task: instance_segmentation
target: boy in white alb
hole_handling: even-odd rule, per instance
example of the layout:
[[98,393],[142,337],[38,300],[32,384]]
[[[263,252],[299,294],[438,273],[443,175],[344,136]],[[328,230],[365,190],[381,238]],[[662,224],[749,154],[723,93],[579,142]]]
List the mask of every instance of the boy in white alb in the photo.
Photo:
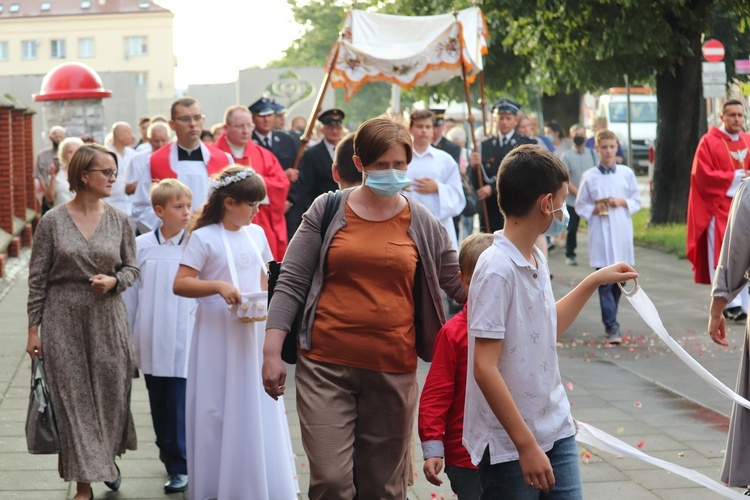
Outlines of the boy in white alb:
[[[601,130],[595,135],[596,148],[601,160],[599,165],[586,171],[582,176],[574,209],[588,224],[588,239],[590,267],[598,269],[622,260],[634,266],[634,254],[632,216],[641,208],[640,195],[635,175],[628,166],[616,164],[617,139],[613,131]],[[622,342],[617,313],[621,291],[616,283],[601,285],[599,293],[602,320],[605,327],[606,341],[612,344],[618,344]]]
[[422,203],[435,217],[439,219],[448,232],[453,244],[454,249],[458,250],[458,242],[453,218],[461,213],[466,203],[461,181],[460,170],[454,159],[447,153],[432,146],[434,114],[428,110],[418,110],[411,114],[410,127],[409,131],[413,138],[413,155],[412,160],[407,167],[407,175],[412,181],[410,188],[404,194]]
[[536,146],[521,146],[509,154],[500,166],[497,183],[500,207],[506,221],[504,231],[494,233],[494,244],[482,254],[475,268],[468,304],[469,354],[463,440],[474,464],[478,464],[483,498],[538,499],[546,491],[546,498],[576,499],[583,498],[574,425],[568,400],[561,382],[556,351],[556,339],[567,329],[600,284],[621,282],[637,277],[635,271],[623,262],[594,272],[556,304],[553,297],[547,262],[534,243],[540,234],[555,236],[564,230],[569,219],[565,202],[568,191],[568,173],[562,162],[551,153]]
[[192,194],[189,188],[176,179],[164,179],[152,187],[151,196],[155,214],[162,220],[160,226],[153,231],[141,235],[136,239],[138,265],[141,270],[140,278],[124,294],[131,325],[136,364],[143,372],[148,391],[154,429],[161,459],[171,477],[164,487],[166,492],[186,491],[188,485],[185,432],[185,410],[187,370],[194,319],[192,312],[195,300],[174,295],[172,285],[182,257],[187,227],[191,219],[191,204]]

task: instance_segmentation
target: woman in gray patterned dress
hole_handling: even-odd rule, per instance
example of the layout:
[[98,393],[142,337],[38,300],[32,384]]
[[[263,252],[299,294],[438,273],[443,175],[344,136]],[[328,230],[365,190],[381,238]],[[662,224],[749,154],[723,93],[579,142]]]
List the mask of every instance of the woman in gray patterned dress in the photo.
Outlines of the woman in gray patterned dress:
[[29,333],[27,352],[43,354],[60,436],[59,474],[64,480],[77,482],[76,500],[94,498],[90,483],[104,480],[111,489],[119,488],[120,477],[114,461],[115,456],[136,448],[136,434],[130,407],[131,378],[134,369],[127,313],[121,294],[140,274],[136,264],[134,235],[126,215],[103,201],[110,193],[117,174],[116,155],[102,146],[86,145],[78,149],[71,159],[68,169],[70,189],[78,193],[74,199],[47,212],[39,222],[34,238],[29,271],[29,292],[28,305]]

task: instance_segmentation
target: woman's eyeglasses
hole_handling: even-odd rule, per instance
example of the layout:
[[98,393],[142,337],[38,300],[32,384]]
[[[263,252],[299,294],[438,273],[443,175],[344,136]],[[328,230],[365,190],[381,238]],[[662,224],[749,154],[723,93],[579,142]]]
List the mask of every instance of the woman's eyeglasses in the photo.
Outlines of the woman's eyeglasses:
[[118,172],[117,170],[109,169],[92,169],[88,171],[95,172],[101,172],[105,177],[106,178],[117,178]]

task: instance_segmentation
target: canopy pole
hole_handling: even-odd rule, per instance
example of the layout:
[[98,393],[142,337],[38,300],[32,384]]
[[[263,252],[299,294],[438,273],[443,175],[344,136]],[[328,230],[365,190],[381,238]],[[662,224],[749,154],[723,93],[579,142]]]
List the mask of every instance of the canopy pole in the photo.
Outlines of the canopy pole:
[[484,69],[479,73],[480,97],[480,101],[482,112],[483,133],[486,138],[488,135],[487,130],[486,100],[484,80]]
[[[474,124],[474,120],[471,111],[471,101],[469,83],[467,79],[466,70],[463,59],[464,48],[462,27],[458,19],[458,13],[454,12],[459,29],[459,37],[460,59],[465,97],[467,108],[469,125],[471,134],[472,152],[477,152]],[[486,200],[481,200],[482,210],[484,221],[484,225],[483,232],[490,232],[489,218]],[[481,170],[481,165],[476,167],[476,172],[480,190],[484,186],[484,182]]]
[[322,84],[319,90],[309,119],[306,125],[305,131],[300,141],[300,145],[292,168],[297,169],[312,134],[312,131],[320,111],[325,94],[333,71],[337,60],[341,43],[337,41],[335,46],[335,50]]

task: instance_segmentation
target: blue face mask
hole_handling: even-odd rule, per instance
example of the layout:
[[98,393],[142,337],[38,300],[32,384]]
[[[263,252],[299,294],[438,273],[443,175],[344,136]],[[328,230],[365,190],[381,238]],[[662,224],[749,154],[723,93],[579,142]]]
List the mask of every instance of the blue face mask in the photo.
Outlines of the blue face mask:
[[365,185],[371,189],[377,194],[385,197],[395,195],[411,183],[411,179],[408,178],[405,170],[391,169],[383,170],[372,170],[365,172],[366,178]]
[[[549,228],[542,234],[552,237],[558,235],[567,229],[570,218],[566,203],[563,203],[562,207],[558,209],[552,210],[553,218]],[[562,211],[563,219],[561,220],[557,219],[554,215],[556,211]]]

